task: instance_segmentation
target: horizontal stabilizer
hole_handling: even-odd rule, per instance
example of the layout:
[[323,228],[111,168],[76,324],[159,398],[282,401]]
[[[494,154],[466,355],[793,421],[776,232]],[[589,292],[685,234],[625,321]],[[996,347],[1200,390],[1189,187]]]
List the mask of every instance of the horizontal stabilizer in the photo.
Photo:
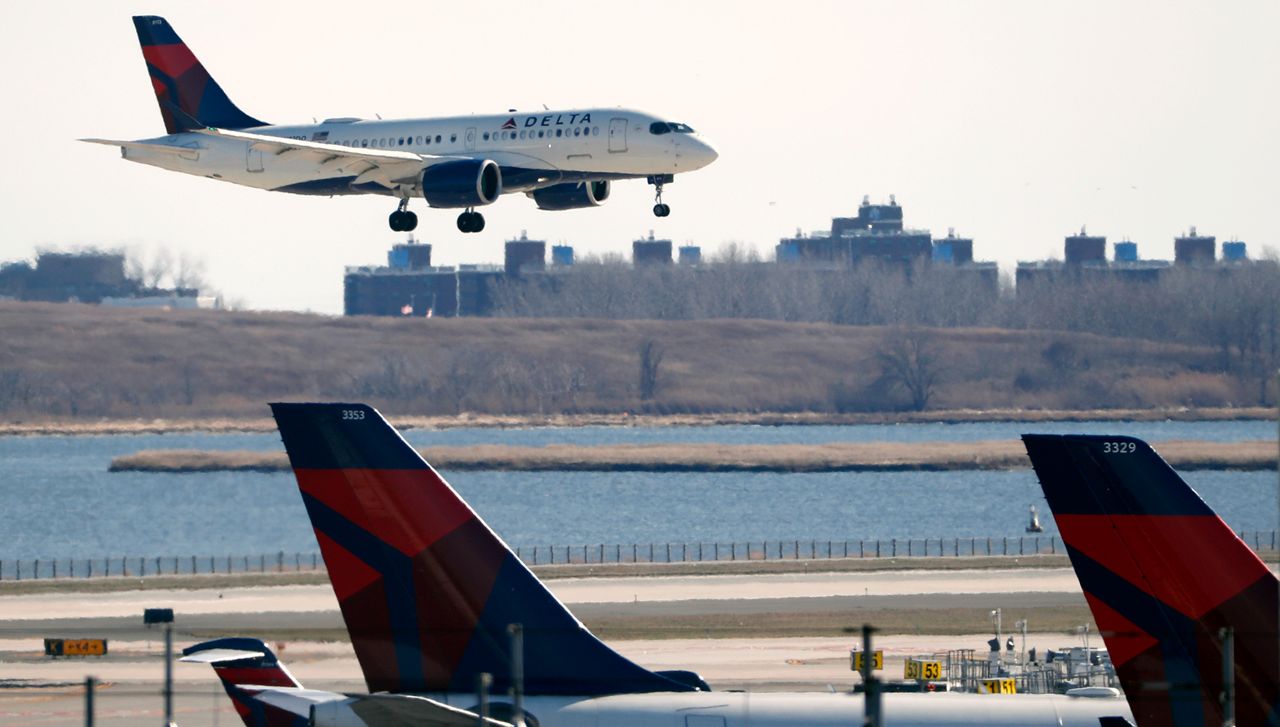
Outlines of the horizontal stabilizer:
[[199,154],[200,148],[196,146],[190,146],[170,145],[148,142],[91,138],[83,138],[78,141],[96,144],[119,147],[123,150],[133,149],[137,150],[177,156]]
[[230,649],[210,649],[183,656],[178,660],[182,662],[214,664],[233,661],[240,661],[248,659],[260,659],[266,656],[265,652]]

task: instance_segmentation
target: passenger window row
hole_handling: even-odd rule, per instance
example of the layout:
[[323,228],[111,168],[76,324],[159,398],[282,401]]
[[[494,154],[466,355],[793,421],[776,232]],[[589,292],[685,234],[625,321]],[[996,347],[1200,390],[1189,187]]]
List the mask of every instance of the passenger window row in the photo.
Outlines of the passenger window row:
[[[563,137],[600,136],[600,127],[574,127],[571,134],[568,129],[556,129],[554,134],[549,130],[530,130],[491,132],[484,132],[482,136],[484,141],[489,141]],[[335,141],[338,145],[354,148],[391,148],[412,145],[424,146],[443,143],[443,135],[437,135],[371,138],[366,138]],[[456,143],[458,136],[455,132],[449,135],[449,143]]]
[[601,133],[599,127],[574,127],[571,135],[569,129],[556,129],[553,134],[551,130],[525,130],[518,131],[513,130],[489,133],[485,132],[482,137],[484,141],[495,140],[507,140],[562,137],[572,136],[576,137],[585,136],[597,136]]

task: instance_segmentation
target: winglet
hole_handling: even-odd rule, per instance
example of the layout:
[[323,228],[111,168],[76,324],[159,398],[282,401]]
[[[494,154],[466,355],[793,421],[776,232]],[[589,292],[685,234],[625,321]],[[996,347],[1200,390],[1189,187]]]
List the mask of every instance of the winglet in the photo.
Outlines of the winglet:
[[1219,633],[1226,626],[1234,630],[1236,715],[1238,724],[1280,725],[1280,584],[1272,572],[1148,444],[1127,436],[1023,435],[1025,445],[1132,710],[1140,727],[1222,724],[1222,648]]
[[362,404],[271,404],[272,408],[368,687],[373,692],[471,691],[480,672],[493,674],[495,693],[509,688],[511,670],[508,625],[523,625],[525,692],[529,694],[593,695],[667,691],[695,691],[695,687],[643,669],[600,642],[560,603],[456,493],[374,409]]

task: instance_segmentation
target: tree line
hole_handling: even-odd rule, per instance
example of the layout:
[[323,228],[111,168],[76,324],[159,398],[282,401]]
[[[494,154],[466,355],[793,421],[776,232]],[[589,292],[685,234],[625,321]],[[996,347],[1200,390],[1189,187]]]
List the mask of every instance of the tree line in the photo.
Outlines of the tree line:
[[[765,262],[732,246],[702,266],[633,266],[617,258],[588,258],[575,265],[571,274],[512,278],[496,285],[494,315],[521,317],[689,320],[740,318],[899,328],[878,359],[888,378],[910,391],[916,409],[927,405],[929,383],[945,363],[935,360],[929,329],[966,327],[1073,332],[1210,347],[1217,352],[1216,369],[1252,388],[1251,404],[1274,404],[1274,378],[1280,365],[1280,266],[1273,255],[1246,264],[1164,269],[1156,279],[1138,279],[1096,271],[1061,270],[1019,293],[1008,276],[995,280],[970,269],[944,265],[864,263],[853,268]],[[1045,354],[1058,369],[1086,365],[1064,349]]]

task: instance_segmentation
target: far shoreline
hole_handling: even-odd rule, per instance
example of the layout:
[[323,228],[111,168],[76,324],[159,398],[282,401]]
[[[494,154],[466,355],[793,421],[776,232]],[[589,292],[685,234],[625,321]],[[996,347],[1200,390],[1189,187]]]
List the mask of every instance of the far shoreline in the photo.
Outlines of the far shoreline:
[[[812,444],[726,444],[696,443],[520,446],[490,445],[420,447],[417,451],[437,468],[444,471],[715,472],[776,472],[780,473],[1010,470],[1030,467],[1021,441],[1012,439],[966,442],[873,442]],[[109,468],[113,472],[191,473],[226,471],[289,472],[289,463],[283,451],[148,450],[113,458]],[[1215,442],[1182,440],[1150,443],[1173,468],[1181,470],[1218,470],[1259,471],[1276,469],[1276,441]]]
[[[1277,409],[1266,407],[1179,407],[1175,408],[1061,410],[1013,409],[969,409],[910,412],[738,412],[661,414],[621,412],[561,414],[496,414],[468,413],[446,416],[388,415],[389,421],[399,429],[514,428],[757,426],[828,426],[1001,423],[1142,422],[1172,421],[1191,422],[1250,421],[1276,421]],[[72,436],[204,433],[262,433],[275,431],[275,422],[269,417],[244,418],[215,416],[167,419],[101,419],[90,421],[71,419],[0,422],[0,436]]]

